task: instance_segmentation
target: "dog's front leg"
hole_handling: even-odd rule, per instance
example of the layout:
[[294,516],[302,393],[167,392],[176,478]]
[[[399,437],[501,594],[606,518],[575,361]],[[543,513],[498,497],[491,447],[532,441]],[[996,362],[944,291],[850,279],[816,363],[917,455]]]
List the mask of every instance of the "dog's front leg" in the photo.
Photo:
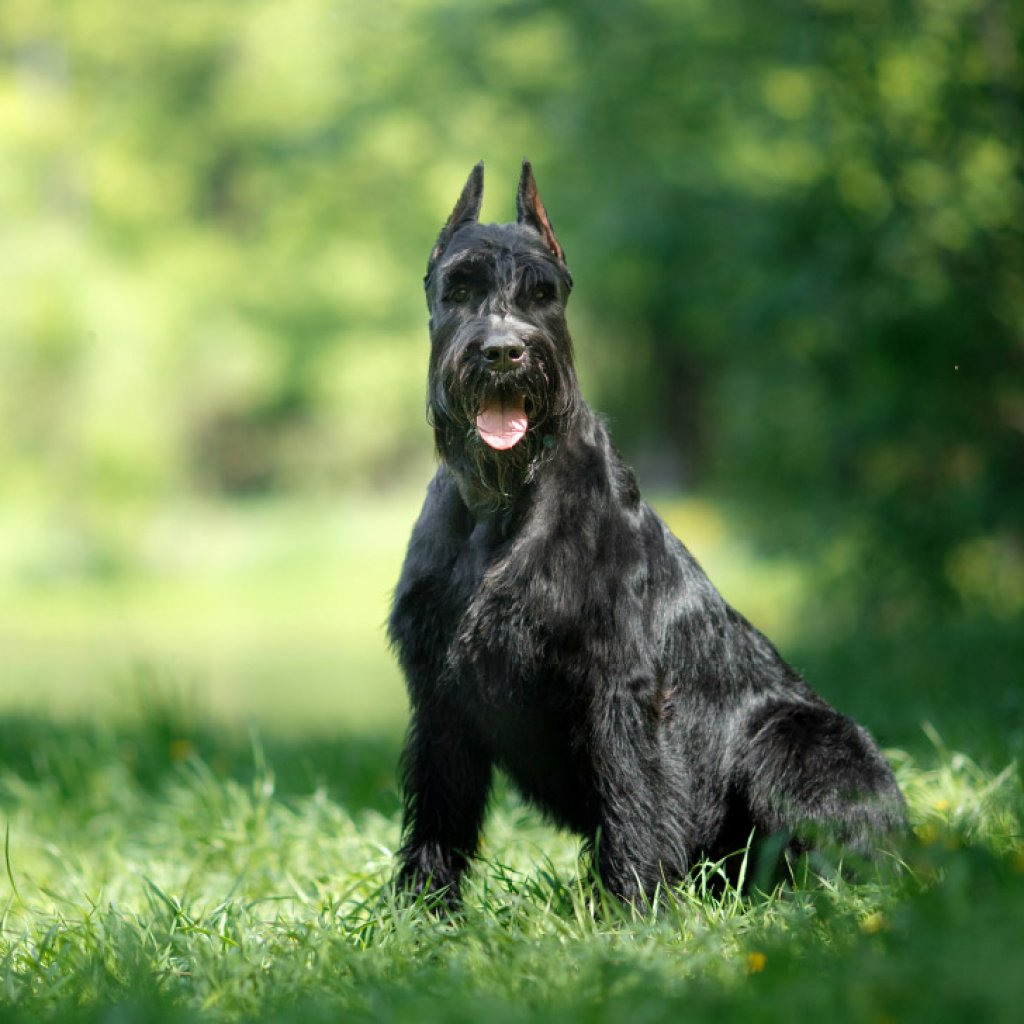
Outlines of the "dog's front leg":
[[458,904],[461,877],[476,850],[491,783],[492,767],[490,757],[469,739],[464,724],[440,708],[418,709],[414,714],[403,759],[403,844],[399,852],[400,866],[397,882],[400,889],[417,894],[422,892],[439,893],[450,907]]

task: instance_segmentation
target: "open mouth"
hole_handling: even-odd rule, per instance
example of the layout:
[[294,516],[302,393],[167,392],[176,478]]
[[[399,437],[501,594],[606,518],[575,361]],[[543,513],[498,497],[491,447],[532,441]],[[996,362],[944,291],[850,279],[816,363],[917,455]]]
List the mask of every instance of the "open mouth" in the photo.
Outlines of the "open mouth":
[[484,443],[497,450],[508,450],[515,446],[526,434],[529,424],[529,419],[525,396],[504,396],[491,400],[481,408],[476,419],[477,429]]

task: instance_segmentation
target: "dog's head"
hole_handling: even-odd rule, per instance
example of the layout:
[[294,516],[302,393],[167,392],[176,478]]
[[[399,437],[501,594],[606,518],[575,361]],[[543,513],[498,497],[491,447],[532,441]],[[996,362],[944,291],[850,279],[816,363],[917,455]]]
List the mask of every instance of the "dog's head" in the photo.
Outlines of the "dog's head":
[[575,409],[578,398],[571,343],[564,310],[573,283],[565,257],[540,198],[530,164],[524,160],[517,198],[517,222],[508,224],[479,224],[483,185],[483,164],[475,166],[430,255],[425,282],[430,317],[431,351],[428,402],[439,454],[451,464],[470,463],[478,476],[496,491],[498,505],[510,496],[506,489],[528,476]]

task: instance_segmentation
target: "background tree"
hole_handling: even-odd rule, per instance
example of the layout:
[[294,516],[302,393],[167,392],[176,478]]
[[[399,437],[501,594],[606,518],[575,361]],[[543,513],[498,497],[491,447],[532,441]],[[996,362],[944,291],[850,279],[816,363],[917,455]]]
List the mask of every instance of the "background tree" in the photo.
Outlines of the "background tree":
[[391,485],[426,460],[422,407],[425,314],[418,285],[427,245],[469,165],[486,157],[493,183],[484,216],[508,219],[517,160],[532,157],[579,284],[572,308],[587,389],[648,486],[695,486],[739,501],[761,541],[827,567],[850,600],[847,624],[895,631],[962,607],[1006,625],[1024,613],[1024,291],[1024,182],[1022,178],[1024,10],[1007,0],[630,2],[433,4],[312,0],[243,5],[221,0],[144,11],[110,0],[71,5],[10,0],[0,12],[0,189],[3,299],[0,303],[0,484],[7,502],[43,508],[73,523],[102,567],[112,523],[143,522],[152,505],[180,493],[242,494]]

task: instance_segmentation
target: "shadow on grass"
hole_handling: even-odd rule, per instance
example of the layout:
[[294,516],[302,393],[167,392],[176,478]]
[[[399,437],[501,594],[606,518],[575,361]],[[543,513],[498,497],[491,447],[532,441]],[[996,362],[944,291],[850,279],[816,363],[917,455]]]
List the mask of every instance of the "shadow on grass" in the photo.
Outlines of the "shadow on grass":
[[996,771],[1024,754],[1024,623],[964,618],[947,622],[884,630],[879,628],[809,635],[784,653],[806,676],[811,685],[843,712],[868,727],[883,747],[897,747],[927,762],[933,751],[928,733],[938,733],[946,747],[966,753],[982,767]]

